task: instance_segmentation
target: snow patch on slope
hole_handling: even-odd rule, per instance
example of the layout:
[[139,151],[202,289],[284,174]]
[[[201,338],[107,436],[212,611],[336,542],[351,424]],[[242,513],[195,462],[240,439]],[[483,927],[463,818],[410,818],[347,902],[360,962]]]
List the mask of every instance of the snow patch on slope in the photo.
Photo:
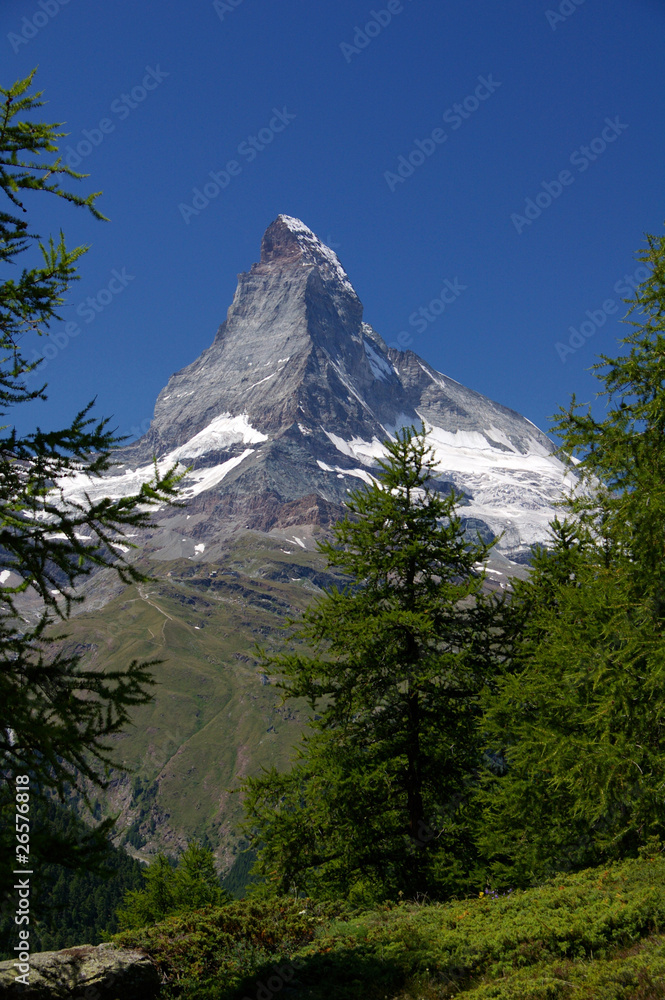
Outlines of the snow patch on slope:
[[[208,453],[223,450],[237,443],[261,443],[269,437],[253,428],[244,414],[234,417],[226,413],[219,416],[187,442],[160,458],[157,466],[161,476],[174,465],[187,466],[191,461]],[[66,477],[58,484],[64,501],[82,499],[86,492],[94,501],[104,497],[115,499],[139,492],[143,484],[150,481],[154,475],[154,466],[150,464],[115,475],[93,478],[81,473]],[[181,497],[189,499],[216,486],[255,449],[246,447],[242,453],[214,466],[190,471],[181,483]]]
[[[451,432],[425,422],[430,444],[433,448],[438,467],[443,471],[465,473],[472,475],[498,473],[524,472],[533,475],[535,482],[540,475],[562,481],[565,468],[559,460],[550,455],[540,443],[535,440],[529,441],[529,451],[525,453],[518,451],[505,434],[493,426],[485,432],[459,430]],[[502,444],[503,448],[495,447],[488,438]]]
[[245,414],[234,416],[227,412],[220,415],[187,442],[170,453],[168,457],[172,463],[179,460],[196,458],[208,452],[222,450],[234,444],[256,444],[267,440],[268,436],[253,428]]
[[364,349],[374,376],[382,381],[388,381],[388,377],[393,374],[393,367],[385,361],[371,345],[364,339]]
[[245,449],[242,453],[214,467],[191,471],[183,482],[182,497],[191,498],[214,487],[220,483],[232,469],[238,465],[256,449]]
[[[80,473],[65,480],[58,485],[65,502],[83,500],[85,493],[94,501],[104,498],[117,499],[139,492],[143,484],[148,482],[154,477],[154,465],[145,465],[133,471],[128,471],[121,475],[93,478]],[[252,453],[256,449],[245,449],[242,454],[210,468],[196,470],[188,473],[181,484],[180,498],[190,499],[215,486],[223,480],[228,473]],[[176,461],[172,452],[157,463],[158,470],[162,476]],[[152,509],[158,509],[159,504]]]
[[[463,508],[463,516],[477,518],[486,523],[497,536],[504,534],[498,549],[512,549],[547,541],[555,503],[573,487],[573,478],[566,474],[566,467],[537,440],[529,440],[527,453],[518,450],[502,430],[493,426],[484,431],[448,431],[425,421],[429,443],[433,448],[438,477],[451,483],[470,498]],[[377,458],[385,458],[385,449],[376,437],[370,442],[357,437],[347,441],[326,430],[327,437],[341,454],[370,467]],[[357,475],[369,482],[373,481],[368,471],[327,465],[319,460],[318,465],[322,470],[336,474]],[[392,436],[403,425],[398,417],[396,427],[388,429]]]
[[369,474],[366,470],[354,468],[353,469],[343,468],[339,466],[331,466],[321,460],[317,460],[317,464],[323,471],[336,473],[338,477],[351,476],[362,479],[368,485],[373,485],[377,480]]
[[371,443],[357,437],[348,442],[336,435],[324,429],[324,432],[336,449],[348,457],[367,465],[374,465],[376,458],[383,458],[385,455],[385,450],[382,443],[375,436]]

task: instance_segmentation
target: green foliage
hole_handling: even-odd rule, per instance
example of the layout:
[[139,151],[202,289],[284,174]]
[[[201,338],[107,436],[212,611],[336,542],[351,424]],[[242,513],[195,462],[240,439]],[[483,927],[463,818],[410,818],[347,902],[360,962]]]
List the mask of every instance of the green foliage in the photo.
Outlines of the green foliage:
[[[530,583],[517,588],[512,610],[522,624],[512,670],[499,681],[499,695],[487,699],[483,726],[489,747],[503,756],[508,773],[486,775],[481,801],[484,807],[480,841],[491,861],[494,875],[511,884],[537,881],[551,872],[632,854],[651,836],[665,833],[661,791],[665,775],[665,706],[661,697],[665,680],[665,651],[661,630],[655,626],[650,603],[632,601],[619,567],[606,568],[587,558],[581,542],[576,553],[564,550],[561,532],[553,549],[537,557]],[[563,564],[576,565],[567,583],[556,582]]]
[[581,413],[574,396],[568,409],[561,408],[553,428],[562,438],[564,452],[582,459],[574,469],[587,489],[577,491],[569,506],[589,528],[608,559],[619,560],[628,579],[638,593],[650,595],[655,602],[654,612],[659,616],[663,611],[665,576],[665,237],[646,234],[646,249],[635,256],[648,267],[649,276],[639,287],[633,299],[628,299],[629,314],[638,317],[627,321],[635,329],[620,342],[630,348],[628,353],[615,358],[604,355],[593,368],[604,387],[599,396],[605,400],[605,415],[602,420],[595,418],[589,408]]
[[[14,575],[0,586],[0,643],[4,652],[0,680],[0,750],[3,778],[26,772],[42,794],[52,788],[64,799],[69,785],[77,787],[85,799],[93,785],[104,786],[104,768],[113,761],[106,741],[127,726],[132,708],[151,701],[151,662],[135,661],[116,670],[83,669],[79,654],[66,652],[49,626],[69,618],[74,604],[84,599],[74,588],[96,568],[112,567],[125,583],[146,579],[116,545],[123,540],[127,551],[135,547],[125,536],[149,525],[152,507],[174,499],[178,477],[174,468],[143,485],[136,496],[92,500],[83,489],[78,497],[63,494],[65,483],[74,476],[98,478],[112,465],[112,449],[119,441],[108,428],[108,420],[93,420],[90,403],[65,430],[46,432],[39,430],[22,437],[6,426],[0,440],[0,566]],[[25,120],[21,116],[41,107],[40,92],[30,92],[34,72],[8,89],[0,88],[0,188],[10,203],[0,214],[0,263],[15,269],[22,256],[36,250],[42,264],[25,268],[0,282],[0,410],[44,396],[45,385],[30,391],[25,378],[33,369],[21,354],[21,338],[28,332],[46,334],[76,274],[76,264],[86,247],[67,250],[63,236],[43,242],[28,226],[25,193],[47,192],[103,218],[95,206],[96,193],[83,198],[61,188],[59,177],[82,178],[58,159],[45,155],[57,152],[60,125]],[[41,610],[36,616],[22,614],[24,594],[39,597]],[[0,795],[0,809],[12,800],[13,789],[6,781]],[[11,879],[8,865],[0,878],[0,889]]]
[[230,894],[221,887],[214,865],[214,857],[211,851],[194,842],[185,849],[174,868],[162,853],[142,872],[145,882],[145,888],[128,892],[117,915],[120,926],[124,929],[145,927],[154,924],[170,915],[189,911],[212,905],[219,906],[231,899]]
[[[0,187],[9,199],[10,209],[0,211],[0,263],[10,263],[40,238],[29,232],[25,206],[22,200],[26,191],[46,191],[79,206],[88,208],[96,218],[105,219],[94,204],[100,191],[84,198],[62,189],[58,179],[61,174],[78,180],[88,175],[76,173],[58,158],[47,162],[40,158],[43,154],[58,152],[57,140],[68,133],[57,131],[61,123],[30,122],[17,117],[43,106],[42,92],[29,93],[36,70],[26,78],[18,81],[9,89],[0,88],[4,100],[0,114]],[[31,396],[15,381],[25,368],[18,354],[18,340],[29,330],[41,331],[40,326],[48,327],[51,321],[58,318],[56,308],[64,302],[63,296],[77,276],[75,263],[87,248],[82,246],[68,252],[62,232],[57,243],[51,237],[46,245],[38,243],[44,266],[23,270],[17,280],[9,278],[0,283],[0,347],[14,354],[14,364],[7,370],[8,357],[3,360],[4,370],[0,373],[1,399],[5,402],[19,402]]]
[[[558,996],[592,1000],[660,1000],[665,969],[665,861],[658,852],[641,858],[554,879],[539,888],[499,896],[484,893],[468,899],[436,905],[398,904],[359,914],[328,904],[327,908],[308,900],[248,901],[172,919],[145,931],[122,934],[116,939],[126,945],[144,947],[156,961],[165,979],[164,996],[193,1000],[238,1000],[275,991],[276,976],[310,1000],[398,1000],[465,996],[523,1000]],[[565,993],[561,987],[572,982],[575,992]]]
[[665,997],[665,937],[656,936],[610,959],[595,959],[591,962],[568,960],[544,963],[531,969],[508,974],[499,982],[491,982],[460,994],[472,1000],[563,1000],[661,1000]]
[[[30,938],[32,951],[55,950],[85,943],[98,943],[119,930],[115,912],[126,891],[140,887],[142,881],[140,864],[120,849],[115,848],[106,835],[103,827],[90,828],[81,821],[70,806],[66,806],[47,796],[35,796],[31,804],[32,837],[41,862],[30,879],[31,897],[31,913]],[[0,961],[14,956],[13,948],[16,943],[15,902],[14,896],[0,909]],[[13,815],[2,816],[8,828]],[[4,857],[11,857],[9,849]]]
[[606,416],[600,421],[588,413],[580,414],[574,400],[569,410],[561,412],[556,428],[570,453],[576,450],[582,462],[574,468],[580,480],[567,504],[574,521],[554,522],[551,548],[536,554],[530,582],[516,585],[509,616],[513,642],[511,667],[498,682],[498,694],[487,699],[483,725],[489,749],[503,758],[505,774],[487,774],[478,802],[483,811],[479,839],[494,878],[513,885],[534,882],[555,871],[632,855],[653,836],[665,836],[662,791],[665,781],[665,652],[663,586],[665,435],[665,336],[665,238],[648,237],[648,249],[638,258],[650,264],[650,274],[632,301],[631,312],[642,311],[642,324],[622,342],[630,346],[629,354],[597,364],[607,401]]
[[459,816],[481,761],[476,727],[480,693],[499,668],[495,616],[498,605],[481,594],[482,565],[491,546],[467,543],[456,509],[459,498],[455,493],[445,496],[432,488],[434,462],[423,431],[405,430],[386,444],[387,456],[373,485],[349,494],[349,516],[334,528],[335,542],[319,545],[331,565],[351,580],[345,589],[332,588],[295,623],[291,641],[314,650],[314,656],[296,651],[266,659],[266,669],[280,674],[286,698],[306,698],[315,716],[290,773],[272,771],[246,782],[248,831],[259,851],[256,870],[279,892],[294,891],[320,897],[347,895],[370,904],[399,894],[439,896],[465,884],[473,850]]
[[230,903],[221,909],[210,908],[171,917],[156,926],[122,932],[113,939],[122,946],[144,948],[157,964],[167,985],[163,989],[165,997],[183,996],[190,1000],[241,996],[246,983],[248,990],[253,975],[277,959],[288,958],[302,945],[312,940],[317,929],[331,918],[344,912],[342,905],[329,903],[325,904],[288,898],[259,901],[255,899]]
[[230,869],[222,880],[222,887],[228,891],[235,898],[243,898],[254,881],[251,871],[256,860],[256,851],[246,848],[245,842],[241,841],[242,847],[237,854]]

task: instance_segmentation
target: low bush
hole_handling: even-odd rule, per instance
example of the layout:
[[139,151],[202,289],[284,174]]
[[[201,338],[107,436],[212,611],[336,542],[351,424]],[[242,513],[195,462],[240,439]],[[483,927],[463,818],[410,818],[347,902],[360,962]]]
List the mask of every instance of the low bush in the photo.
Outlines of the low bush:
[[243,901],[170,919],[154,927],[117,936],[116,941],[147,948],[164,976],[164,996],[192,1000],[271,1000],[279,994],[317,1000],[380,1000],[388,997],[418,1000],[463,996],[479,1000],[547,1000],[561,997],[570,1000],[665,1000],[665,858],[655,855],[561,877],[536,888],[500,896],[489,894],[445,904],[392,903],[364,913],[352,912],[347,906],[319,905],[310,900]]

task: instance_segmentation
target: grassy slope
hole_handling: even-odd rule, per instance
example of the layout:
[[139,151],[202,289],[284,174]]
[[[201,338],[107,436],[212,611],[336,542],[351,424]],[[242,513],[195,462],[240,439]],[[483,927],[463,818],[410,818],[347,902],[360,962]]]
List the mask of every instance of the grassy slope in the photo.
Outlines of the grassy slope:
[[248,531],[231,539],[222,556],[212,563],[195,558],[140,560],[139,567],[158,579],[153,583],[118,590],[115,577],[101,573],[91,581],[89,600],[104,606],[77,615],[68,622],[69,644],[85,652],[85,663],[107,668],[121,668],[133,659],[163,659],[153,672],[158,683],[153,703],[133,712],[133,725],[113,740],[114,755],[129,773],[116,772],[111,789],[98,796],[102,815],[119,814],[117,843],[128,843],[146,861],[160,849],[173,854],[193,838],[206,838],[225,870],[239,855],[240,797],[229,793],[244,776],[271,765],[286,769],[291,748],[297,741],[308,713],[303,705],[280,705],[279,691],[262,676],[255,655],[256,642],[274,649],[281,645],[280,626],[334,580],[321,557],[279,537]]
[[171,919],[155,927],[118,936],[118,942],[145,947],[159,965],[165,978],[164,996],[195,1000],[235,1000],[242,997],[295,996],[310,1000],[438,1000],[452,996],[482,1000],[664,1000],[665,989],[665,857],[631,861],[562,877],[539,887],[496,899],[482,897],[439,905],[401,904],[354,916],[332,906],[315,906],[311,901],[287,899],[271,903],[245,902]]
[[327,578],[320,555],[304,551],[284,553],[279,542],[249,533],[238,540],[222,561],[212,564],[189,560],[153,564],[149,570],[160,578],[153,583],[127,589],[100,610],[76,615],[68,625],[69,643],[86,648],[86,663],[118,668],[134,659],[163,659],[153,672],[158,683],[153,703],[133,711],[133,726],[113,740],[115,755],[131,773],[117,773],[110,791],[99,799],[103,814],[121,811],[118,832],[131,830],[134,844],[144,858],[161,849],[171,851],[195,837],[209,836],[212,847],[222,844],[221,859],[229,863],[233,856],[241,810],[239,796],[228,794],[242,776],[273,764],[285,767],[290,749],[297,740],[307,713],[291,706],[279,706],[279,692],[263,678],[253,651],[256,642],[277,648],[281,641],[279,629],[286,617],[304,608]]

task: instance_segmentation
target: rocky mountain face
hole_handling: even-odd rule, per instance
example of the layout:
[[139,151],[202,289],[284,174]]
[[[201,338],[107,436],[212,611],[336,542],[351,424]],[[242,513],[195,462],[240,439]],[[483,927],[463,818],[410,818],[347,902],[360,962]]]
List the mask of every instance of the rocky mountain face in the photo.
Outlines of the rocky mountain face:
[[184,484],[189,519],[184,539],[182,518],[167,516],[152,540],[154,555],[217,558],[220,542],[237,528],[279,532],[295,526],[326,525],[340,516],[347,489],[369,479],[383,440],[405,425],[425,423],[435,447],[441,482],[465,493],[468,528],[489,537],[504,533],[497,550],[512,561],[525,561],[531,544],[545,540],[555,501],[564,485],[564,470],[548,438],[527,419],[438,372],[411,351],[391,350],[363,318],[363,307],[335,253],[298,220],[281,214],[264,232],[260,262],[240,276],[234,299],[212,345],[189,365],[172,376],[158,398],[148,434],[118,456],[126,464],[113,484],[106,481],[104,491],[134,489],[155,454],[163,465],[177,460],[193,468]]

